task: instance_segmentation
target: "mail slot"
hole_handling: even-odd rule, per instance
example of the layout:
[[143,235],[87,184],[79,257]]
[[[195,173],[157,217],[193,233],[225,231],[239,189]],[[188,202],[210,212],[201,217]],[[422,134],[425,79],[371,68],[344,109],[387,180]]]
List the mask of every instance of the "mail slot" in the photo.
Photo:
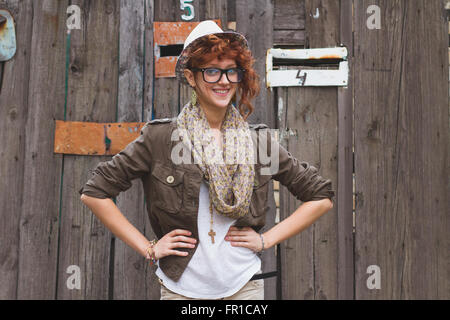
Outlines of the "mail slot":
[[[341,86],[346,87],[348,83],[349,68],[347,58],[348,52],[346,47],[336,47],[332,48],[298,49],[288,49],[272,48],[267,50],[266,61],[266,83],[267,87],[313,86]],[[288,69],[287,66],[305,63],[306,61],[309,66],[308,68],[298,67],[294,69]],[[310,67],[312,66],[320,66],[322,63],[326,65],[326,69],[316,69]],[[332,67],[328,66],[331,62],[337,65]],[[274,62],[278,63],[275,66]]]
[[[175,69],[177,58],[183,49],[184,41],[190,33],[200,22],[154,22],[154,48],[155,70],[155,78],[170,77],[175,77]],[[214,21],[221,27],[221,23],[219,19]]]

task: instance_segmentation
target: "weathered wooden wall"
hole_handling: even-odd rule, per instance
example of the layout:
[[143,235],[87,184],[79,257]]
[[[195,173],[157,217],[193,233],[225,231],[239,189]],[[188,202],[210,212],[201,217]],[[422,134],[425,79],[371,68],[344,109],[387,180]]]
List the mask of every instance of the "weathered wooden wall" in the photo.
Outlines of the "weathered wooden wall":
[[[237,30],[245,35],[256,58],[256,68],[261,78],[262,90],[249,121],[298,133],[280,142],[295,156],[319,168],[321,175],[331,179],[337,195],[334,208],[307,230],[280,245],[278,257],[274,247],[263,255],[263,272],[276,271],[276,259],[281,259],[281,282],[275,278],[265,279],[266,299],[276,299],[277,288],[283,299],[374,299],[448,298],[448,146],[448,41],[444,0],[389,1],[255,0],[194,0],[195,20],[220,19],[224,28],[234,21]],[[18,48],[14,58],[0,65],[0,140],[3,144],[0,164],[0,299],[159,299],[159,285],[153,272],[142,257],[113,236],[79,200],[78,188],[86,182],[96,165],[111,156],[72,156],[53,153],[55,120],[104,122],[144,122],[150,119],[175,116],[189,99],[190,89],[171,78],[154,78],[153,21],[181,21],[180,1],[176,0],[60,0],[0,0],[0,7],[10,9],[16,21]],[[265,89],[265,52],[270,47],[299,48],[332,47],[342,44],[350,50],[350,85],[345,88],[289,88]],[[119,208],[149,239],[154,238],[146,214],[142,185],[136,180],[130,190],[114,199]],[[270,195],[267,230],[275,223],[277,208],[282,219],[292,213],[300,204],[284,187],[274,183],[276,200]],[[66,9],[72,3],[82,9],[81,29],[67,34]],[[381,30],[368,30],[366,8],[372,4],[381,7]],[[378,265],[381,271],[381,289],[367,289],[369,265]],[[81,289],[69,290],[67,268],[74,265],[81,269]],[[354,209],[352,187],[356,187],[356,205]]]
[[[338,132],[337,121],[338,100],[336,87],[322,88],[307,87],[277,88],[278,104],[278,118],[280,130],[286,132],[294,131],[296,135],[287,136],[282,142],[293,156],[308,162],[320,170],[321,174],[334,182],[333,186],[336,191],[337,171],[337,136]],[[309,228],[298,235],[289,239],[282,244],[282,270],[283,298],[290,299],[337,299],[338,273],[337,210],[337,205],[332,210]],[[340,17],[339,2],[333,1],[307,1],[303,2],[291,1],[283,1],[291,3],[291,12],[307,13],[303,15],[305,30],[305,42],[309,44],[309,48],[334,47],[339,46],[339,25]],[[301,202],[289,193],[286,188],[281,188],[282,219],[294,212]],[[309,13],[314,11],[319,8],[322,15],[326,12],[326,16],[312,17]]]
[[[444,1],[377,1],[383,16],[381,28],[375,32],[366,27],[365,11],[374,1],[355,1],[354,93],[356,206],[355,265],[355,299],[449,299],[449,236],[449,184],[448,151],[449,140],[448,71],[448,30]],[[381,289],[368,290],[366,280],[368,276],[367,268],[372,265],[379,266],[381,274]]]

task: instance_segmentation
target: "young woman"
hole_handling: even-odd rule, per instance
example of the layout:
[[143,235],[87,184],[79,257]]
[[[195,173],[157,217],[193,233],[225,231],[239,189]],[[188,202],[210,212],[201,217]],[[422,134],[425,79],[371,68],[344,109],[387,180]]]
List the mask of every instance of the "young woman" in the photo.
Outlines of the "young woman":
[[[251,280],[254,275],[261,272],[261,261],[257,253],[269,248],[299,233],[332,208],[333,191],[330,182],[317,174],[317,169],[305,162],[301,163],[267,134],[256,139],[250,134],[250,129],[260,130],[264,125],[250,125],[245,121],[254,108],[251,101],[259,92],[258,77],[252,67],[254,61],[245,39],[240,33],[223,31],[212,21],[203,21],[188,36],[176,67],[177,78],[193,88],[192,99],[175,118],[150,121],[143,128],[139,137],[109,161],[100,163],[94,171],[93,176],[80,191],[82,200],[103,223],[120,239],[158,266],[156,272],[161,284],[161,299],[264,299],[263,280]],[[158,240],[149,241],[127,220],[110,199],[130,188],[132,179],[142,179],[149,218]],[[294,195],[304,202],[295,212],[265,233],[257,233],[265,224],[265,212],[267,208],[268,182],[272,179],[279,181]],[[276,155],[277,171],[263,174],[263,166],[254,150],[257,143],[262,143],[264,150]],[[177,160],[179,142],[188,149],[190,162]],[[233,130],[244,134],[244,144],[237,144],[228,137]],[[228,154],[240,155],[241,162],[215,162],[210,159],[225,159]],[[240,99],[238,105],[230,103],[238,90]],[[214,158],[217,153],[223,157]]]

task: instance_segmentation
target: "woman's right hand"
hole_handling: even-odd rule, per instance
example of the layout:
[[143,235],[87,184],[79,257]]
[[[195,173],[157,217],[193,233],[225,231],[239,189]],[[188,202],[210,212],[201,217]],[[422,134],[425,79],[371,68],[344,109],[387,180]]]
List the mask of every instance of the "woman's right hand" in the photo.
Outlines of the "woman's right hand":
[[192,233],[190,231],[181,229],[176,229],[164,235],[154,246],[153,249],[155,253],[155,258],[158,260],[162,258],[170,255],[187,256],[188,252],[173,250],[176,248],[195,248],[197,240],[191,237]]

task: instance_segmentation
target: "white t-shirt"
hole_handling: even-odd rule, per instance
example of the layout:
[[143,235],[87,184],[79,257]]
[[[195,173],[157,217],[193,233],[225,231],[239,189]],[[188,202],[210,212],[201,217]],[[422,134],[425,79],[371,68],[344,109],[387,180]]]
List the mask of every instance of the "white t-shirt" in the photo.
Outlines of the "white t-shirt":
[[261,269],[261,261],[257,254],[248,248],[231,246],[230,242],[224,239],[229,229],[236,220],[217,214],[215,210],[213,212],[213,229],[216,234],[214,238],[215,243],[213,244],[209,235],[211,215],[209,209],[209,199],[208,186],[203,180],[200,189],[198,220],[199,244],[194,254],[180,278],[176,283],[165,275],[161,268],[157,269],[156,274],[163,282],[165,287],[174,292],[185,296],[193,298],[216,299],[230,296],[239,291],[251,278],[255,274]]

